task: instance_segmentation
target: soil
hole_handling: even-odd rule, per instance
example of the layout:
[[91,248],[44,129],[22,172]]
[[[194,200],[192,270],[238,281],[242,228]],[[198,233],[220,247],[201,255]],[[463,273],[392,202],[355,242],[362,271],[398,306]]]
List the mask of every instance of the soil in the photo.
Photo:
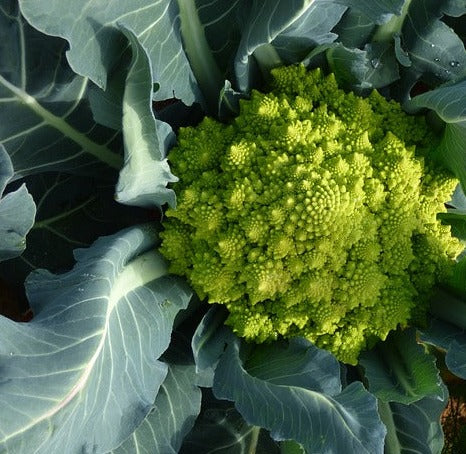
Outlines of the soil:
[[466,381],[459,378],[448,372],[443,372],[442,377],[448,387],[450,395],[449,401],[442,415],[441,420],[445,436],[445,445],[442,454],[466,454]]

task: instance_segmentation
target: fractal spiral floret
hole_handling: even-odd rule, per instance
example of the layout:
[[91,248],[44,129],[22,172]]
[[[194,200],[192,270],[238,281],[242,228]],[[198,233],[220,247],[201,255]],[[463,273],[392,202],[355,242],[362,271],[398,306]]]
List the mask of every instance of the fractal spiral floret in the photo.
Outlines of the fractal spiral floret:
[[354,364],[361,350],[377,339],[385,339],[390,331],[424,319],[432,286],[447,278],[463,246],[438,219],[457,182],[446,170],[433,166],[424,156],[435,140],[422,117],[405,115],[398,103],[388,101],[375,91],[367,99],[340,90],[333,75],[324,76],[320,70],[308,71],[302,66],[274,69],[271,91],[265,94],[253,90],[250,100],[241,101],[240,115],[228,126],[207,117],[198,126],[181,129],[176,147],[169,154],[173,172],[181,179],[175,186],[178,197],[177,207],[166,211],[161,250],[170,263],[171,272],[186,276],[197,294],[210,302],[224,304],[230,313],[226,323],[240,336],[255,342],[302,336],[330,351],[341,361]]

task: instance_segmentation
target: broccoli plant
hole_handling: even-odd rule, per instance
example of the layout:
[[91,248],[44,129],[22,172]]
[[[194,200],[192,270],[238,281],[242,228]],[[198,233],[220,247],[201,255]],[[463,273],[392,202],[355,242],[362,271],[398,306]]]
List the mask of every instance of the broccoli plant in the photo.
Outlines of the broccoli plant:
[[444,441],[440,417],[449,397],[438,366],[466,380],[466,256],[460,252],[466,242],[466,56],[462,28],[466,14],[465,0],[133,0],[1,0],[0,11],[0,311],[19,321],[0,315],[0,453],[28,454],[227,453],[441,454]]
[[187,276],[195,291],[210,302],[224,304],[230,313],[227,322],[239,336],[258,342],[301,336],[330,351],[343,362],[356,364],[359,353],[376,339],[385,339],[390,331],[413,322],[422,323],[432,287],[438,282],[447,280],[463,246],[437,218],[458,182],[451,173],[424,160],[424,156],[436,141],[422,116],[408,116],[398,103],[388,101],[375,90],[366,99],[340,90],[332,73],[326,78],[319,69],[309,72],[302,65],[274,69],[271,91],[267,95],[254,90],[250,100],[242,100],[240,115],[227,125],[206,117],[200,125],[181,130],[177,146],[169,156],[174,172],[181,180],[176,186],[178,207],[167,211],[161,251],[169,261],[171,272]]

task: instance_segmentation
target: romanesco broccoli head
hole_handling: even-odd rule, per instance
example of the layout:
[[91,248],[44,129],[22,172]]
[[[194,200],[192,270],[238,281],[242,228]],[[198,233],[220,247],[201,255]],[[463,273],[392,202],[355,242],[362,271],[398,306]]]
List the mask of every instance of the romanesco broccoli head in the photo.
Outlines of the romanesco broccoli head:
[[210,302],[224,304],[230,313],[227,322],[238,335],[257,343],[284,337],[303,336],[347,363],[356,363],[359,352],[376,338],[384,339],[390,331],[408,324],[411,319],[422,320],[432,286],[447,276],[463,247],[437,219],[457,182],[445,171],[424,161],[423,153],[435,141],[422,117],[407,116],[397,103],[388,101],[375,91],[366,99],[339,89],[332,73],[326,77],[318,70],[308,72],[303,66],[274,69],[272,89],[267,95],[253,90],[249,100],[242,101],[240,115],[228,126],[207,117],[198,126],[181,129],[177,145],[169,155],[173,171],[181,180],[177,184],[178,206],[166,212],[161,250],[171,264],[171,272],[187,276],[195,291]]

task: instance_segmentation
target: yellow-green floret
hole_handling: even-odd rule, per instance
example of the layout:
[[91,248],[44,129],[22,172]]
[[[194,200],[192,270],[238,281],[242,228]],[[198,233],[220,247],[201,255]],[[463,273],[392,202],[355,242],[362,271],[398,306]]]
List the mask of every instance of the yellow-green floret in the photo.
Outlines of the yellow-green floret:
[[228,126],[207,117],[198,127],[181,129],[177,145],[169,155],[173,171],[181,180],[175,186],[179,206],[166,212],[161,250],[171,264],[171,271],[186,276],[200,297],[225,305],[230,313],[227,322],[237,334],[251,341],[262,342],[284,337],[303,336],[347,363],[356,363],[360,351],[376,338],[385,339],[390,331],[423,318],[432,286],[447,277],[463,246],[437,218],[456,185],[455,179],[445,171],[424,161],[424,153],[435,141],[422,117],[408,116],[397,103],[388,101],[375,91],[367,99],[340,90],[332,74],[326,77],[318,70],[309,72],[302,66],[274,69],[272,89],[267,95],[253,90],[250,100],[242,101],[240,115]]

